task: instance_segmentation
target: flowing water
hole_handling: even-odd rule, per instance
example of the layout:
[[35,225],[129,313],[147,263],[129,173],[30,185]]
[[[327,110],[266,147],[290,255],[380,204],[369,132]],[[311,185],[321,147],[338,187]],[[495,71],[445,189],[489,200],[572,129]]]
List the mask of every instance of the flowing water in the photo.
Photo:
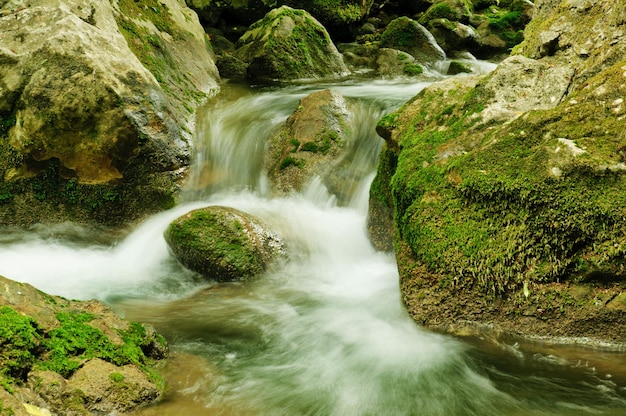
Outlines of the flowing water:
[[[374,132],[375,121],[408,100],[427,84],[398,80],[305,85],[268,89],[228,86],[199,119],[196,159],[182,205],[153,217],[122,237],[70,224],[24,231],[5,229],[0,238],[0,275],[27,282],[47,292],[80,299],[99,298],[128,318],[153,324],[169,340],[173,356],[164,370],[170,388],[161,404],[136,412],[140,416],[173,415],[334,415],[338,416],[385,415],[626,415],[626,358],[624,354],[473,339],[463,340],[421,329],[408,317],[400,301],[397,270],[392,256],[374,251],[364,233],[368,187],[372,179],[381,142]],[[311,92],[328,87],[341,91],[351,101],[354,134],[341,165],[347,179],[342,199],[331,194],[315,179],[303,193],[274,199],[262,169],[265,138],[296,109],[298,100]],[[255,282],[218,284],[206,281],[181,267],[169,254],[161,234],[170,221],[192,209],[215,204],[231,206],[256,215],[285,237],[289,259],[277,263]]]

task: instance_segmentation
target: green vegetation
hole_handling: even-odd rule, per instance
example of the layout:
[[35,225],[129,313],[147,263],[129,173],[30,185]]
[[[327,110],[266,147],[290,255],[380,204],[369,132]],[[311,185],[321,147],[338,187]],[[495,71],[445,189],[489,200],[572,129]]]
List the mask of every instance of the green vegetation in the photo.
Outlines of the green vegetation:
[[[383,204],[391,194],[400,240],[410,247],[412,255],[399,260],[400,269],[409,270],[416,265],[402,263],[413,260],[435,276],[441,276],[440,283],[483,290],[494,295],[505,296],[520,290],[525,282],[529,284],[585,280],[597,275],[623,277],[626,227],[621,219],[626,215],[623,172],[601,166],[621,166],[619,149],[623,148],[623,127],[615,113],[597,111],[598,100],[621,102],[623,71],[619,63],[589,82],[589,87],[572,97],[577,104],[564,104],[552,110],[531,112],[506,125],[478,126],[481,121],[480,112],[488,99],[480,87],[447,91],[427,88],[397,113],[382,118],[377,129],[388,135],[395,129],[402,150],[392,155],[383,151],[377,179],[372,186],[372,196]],[[565,160],[562,153],[553,151],[560,144],[555,137],[565,137],[586,149],[585,153]],[[601,85],[612,96],[600,98],[590,96],[596,85]],[[560,166],[559,175],[552,174],[551,166]],[[407,121],[399,125],[400,112]]]
[[251,59],[249,73],[253,74],[259,78],[276,79],[294,79],[333,75],[337,72],[338,63],[329,58],[329,46],[332,42],[327,32],[304,11],[285,8],[281,8],[269,13],[261,20],[253,24],[249,29],[259,31],[256,35],[260,35],[271,27],[272,22],[279,19],[292,19],[295,24],[290,33],[277,35],[262,40],[251,35],[246,41],[259,42],[255,47],[264,47],[264,53]]
[[419,75],[423,73],[423,68],[421,65],[417,64],[408,64],[408,63],[404,65],[403,70],[404,73],[411,76]]
[[381,47],[391,47],[395,45],[402,47],[411,47],[415,44],[415,40],[417,36],[417,29],[414,29],[414,26],[409,24],[410,20],[408,17],[401,17],[392,21],[386,28],[381,37]]
[[15,413],[12,407],[5,406],[2,400],[0,400],[0,416],[14,416]]
[[197,272],[220,281],[244,280],[254,277],[263,271],[263,265],[258,255],[256,246],[246,231],[245,226],[238,214],[233,214],[234,210],[221,207],[211,207],[206,209],[195,210],[171,223],[164,233],[165,239],[176,256],[185,266]]
[[25,381],[28,373],[41,351],[40,343],[42,334],[36,323],[30,318],[19,314],[14,309],[4,306],[0,308],[0,376],[10,382],[21,381]]
[[[102,331],[88,324],[96,318],[91,314],[79,312],[63,312],[56,315],[60,326],[47,332],[43,331],[32,318],[20,314],[10,307],[0,307],[0,375],[10,383],[25,381],[29,371],[34,368],[50,370],[58,373],[68,379],[82,364],[86,359],[99,358],[116,365],[137,364],[161,385],[163,381],[148,367],[154,363],[145,355],[144,350],[148,351],[153,341],[146,336],[145,328],[140,323],[131,323],[128,330],[117,330],[124,342],[120,345],[113,344]],[[155,342],[166,343],[161,337]]]
[[325,24],[332,25],[342,25],[357,22],[362,19],[363,15],[359,1],[349,0],[290,0],[283,3],[288,5],[296,9],[305,9],[310,11],[318,19]]
[[441,18],[446,19],[453,21],[459,20],[459,16],[457,12],[450,7],[450,5],[444,2],[436,3],[429,7],[419,20],[419,24],[426,24],[428,21]]
[[286,156],[281,162],[279,166],[279,170],[283,170],[286,169],[291,166],[294,166],[299,168],[303,166],[304,162],[300,159],[290,156]]
[[489,19],[489,28],[506,42],[508,48],[511,48],[523,41],[523,32],[525,25],[521,20],[522,12],[518,10],[509,11],[505,9],[492,8],[494,12],[490,12],[485,14]]

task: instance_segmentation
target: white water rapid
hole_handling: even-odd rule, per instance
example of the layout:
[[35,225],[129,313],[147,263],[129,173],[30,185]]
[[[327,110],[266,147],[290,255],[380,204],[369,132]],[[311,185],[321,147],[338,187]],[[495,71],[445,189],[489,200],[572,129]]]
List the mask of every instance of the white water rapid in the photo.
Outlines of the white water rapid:
[[[136,413],[143,416],[170,415],[348,416],[619,415],[626,415],[626,367],[623,356],[544,348],[465,341],[421,329],[409,318],[400,301],[397,272],[393,256],[373,250],[364,231],[368,188],[373,176],[381,143],[374,131],[375,120],[408,100],[427,84],[400,80],[329,85],[310,85],[261,90],[226,86],[223,94],[210,104],[199,122],[198,152],[183,205],[154,216],[122,238],[68,224],[25,232],[7,229],[0,238],[0,274],[35,286],[47,292],[71,298],[103,300],[130,319],[151,323],[169,340],[174,356],[165,370],[170,389],[162,403]],[[345,162],[350,173],[349,200],[340,203],[315,180],[304,193],[283,198],[270,198],[262,167],[265,139],[295,108],[300,97],[329,86],[338,90],[353,101],[355,139]],[[289,259],[274,266],[255,282],[243,284],[206,282],[180,266],[170,255],[161,234],[170,221],[192,209],[213,204],[230,206],[257,215],[286,238]]]

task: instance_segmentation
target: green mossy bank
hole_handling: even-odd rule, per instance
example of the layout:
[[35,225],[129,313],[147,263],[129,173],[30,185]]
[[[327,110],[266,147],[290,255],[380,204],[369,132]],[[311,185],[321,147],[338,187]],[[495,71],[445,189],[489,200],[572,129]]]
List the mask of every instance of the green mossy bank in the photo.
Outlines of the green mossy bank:
[[[372,205],[393,212],[395,248],[400,272],[403,299],[415,321],[430,327],[460,333],[483,330],[562,340],[618,344],[626,343],[626,293],[624,260],[626,252],[626,184],[625,143],[626,56],[623,52],[624,36],[616,34],[616,27],[624,28],[624,1],[613,5],[589,3],[587,9],[572,5],[543,4],[539,14],[557,13],[556,20],[577,35],[598,29],[614,34],[611,44],[598,44],[592,60],[581,54],[572,58],[577,42],[559,45],[567,35],[555,35],[552,48],[533,55],[539,61],[513,56],[487,77],[463,77],[432,85],[396,112],[382,119],[377,128],[387,142],[371,192]],[[529,28],[531,35],[517,52],[529,54],[552,27],[540,20]],[[614,19],[598,20],[601,7],[608,7]]]
[[44,406],[58,414],[90,414],[100,412],[127,412],[157,400],[166,386],[157,369],[158,363],[168,355],[167,343],[149,326],[123,320],[98,301],[79,302],[45,294],[29,285],[0,277],[0,284],[3,288],[0,299],[0,400],[11,405],[15,414],[24,414],[24,406]]

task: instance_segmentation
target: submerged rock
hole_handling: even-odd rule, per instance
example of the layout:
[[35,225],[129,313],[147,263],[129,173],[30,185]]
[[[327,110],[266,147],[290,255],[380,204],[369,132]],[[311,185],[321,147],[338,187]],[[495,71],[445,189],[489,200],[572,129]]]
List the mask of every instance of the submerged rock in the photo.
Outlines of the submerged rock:
[[263,81],[274,80],[290,80],[312,78],[332,78],[348,75],[348,70],[344,63],[341,55],[336,48],[324,27],[305,10],[297,10],[284,6],[270,12],[261,20],[252,25],[249,29],[239,40],[235,56],[248,64],[247,74],[250,79]]
[[164,233],[164,237],[175,257],[186,267],[207,277],[221,282],[249,280],[259,275],[280,255],[284,253],[284,243],[280,236],[271,230],[259,219],[251,215],[232,208],[219,206],[211,206],[189,212],[172,222]]
[[[592,339],[622,345],[626,344],[624,281],[626,182],[624,156],[626,105],[626,33],[614,29],[624,25],[626,1],[543,3],[540,15],[551,17],[530,25],[518,50],[539,60],[517,55],[505,60],[494,72],[486,76],[454,78],[431,85],[396,112],[382,119],[377,128],[387,143],[371,193],[372,205],[389,209],[375,210],[372,216],[393,212],[395,243],[403,299],[414,319],[423,325],[456,332],[485,328],[519,335],[551,337],[565,342]],[[593,56],[578,55],[591,40],[594,48]]]
[[0,277],[0,340],[0,381],[5,388],[10,387],[11,394],[0,387],[0,396],[5,412],[10,405],[15,415],[32,414],[39,408],[46,408],[56,414],[78,414],[128,412],[157,400],[163,392],[164,384],[154,369],[157,363],[168,355],[166,342],[151,327],[121,319],[102,303],[95,301],[72,301],[43,293],[31,286]]
[[59,222],[69,219],[81,222],[124,223],[172,205],[183,173],[189,163],[195,109],[217,88],[218,75],[205,35],[194,13],[176,1],[147,0],[140,4],[131,0],[110,3],[91,0],[79,3],[67,0],[42,1],[36,0],[25,7],[18,1],[3,2],[0,11],[0,32],[12,35],[0,37],[0,223],[25,224],[36,222]]

